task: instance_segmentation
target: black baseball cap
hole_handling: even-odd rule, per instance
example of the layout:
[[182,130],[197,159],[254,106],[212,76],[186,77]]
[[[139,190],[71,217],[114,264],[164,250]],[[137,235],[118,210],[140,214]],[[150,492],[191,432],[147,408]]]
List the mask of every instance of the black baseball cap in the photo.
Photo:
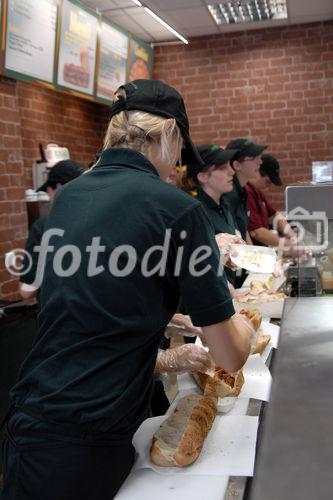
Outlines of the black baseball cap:
[[85,169],[83,165],[73,160],[64,160],[57,162],[50,170],[46,182],[36,190],[39,191],[47,191],[47,187],[57,184],[65,184],[79,176],[83,173]]
[[277,186],[282,186],[282,182],[279,174],[280,168],[279,163],[276,158],[270,155],[266,154],[265,154],[261,156],[262,162],[259,169],[261,175],[264,176],[268,176],[272,183]]
[[249,139],[238,138],[231,141],[227,144],[226,149],[238,150],[238,152],[232,160],[238,160],[248,156],[249,157],[255,157],[260,156],[263,152],[268,146],[264,145],[260,145],[255,143]]
[[203,167],[211,165],[222,165],[228,163],[239,151],[230,149],[229,150],[223,149],[219,146],[215,144],[207,144],[203,145],[197,146],[197,149],[204,164],[194,163],[187,163],[187,172],[189,176],[193,176],[197,174],[202,171]]
[[174,118],[181,132],[185,145],[185,152],[186,157],[191,159],[192,162],[197,162],[201,163],[201,159],[189,135],[189,122],[182,96],[173,88],[159,80],[139,79],[121,86],[118,90],[123,89],[126,94],[126,99],[121,97],[111,105],[110,118],[122,111],[131,111],[135,110],[142,111],[167,118]]

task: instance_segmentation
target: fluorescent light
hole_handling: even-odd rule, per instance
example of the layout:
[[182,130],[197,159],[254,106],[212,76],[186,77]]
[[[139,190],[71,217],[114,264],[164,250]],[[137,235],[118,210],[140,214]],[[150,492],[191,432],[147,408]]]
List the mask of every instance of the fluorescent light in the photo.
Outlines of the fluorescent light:
[[144,10],[156,20],[164,27],[177,37],[184,43],[187,44],[189,43],[187,39],[186,39],[162,19],[143,3],[141,1],[137,0],[132,0],[134,4],[135,4],[140,7],[144,8]]
[[149,8],[143,5],[144,10],[160,23],[163,26],[167,29],[173,34],[180,39],[183,43],[187,44],[189,43],[187,39],[185,38],[175,30],[167,23],[163,20]]
[[287,0],[227,0],[217,3],[213,3],[206,5],[216,24],[220,25],[228,23],[235,24],[246,22],[246,23],[288,18],[287,4]]

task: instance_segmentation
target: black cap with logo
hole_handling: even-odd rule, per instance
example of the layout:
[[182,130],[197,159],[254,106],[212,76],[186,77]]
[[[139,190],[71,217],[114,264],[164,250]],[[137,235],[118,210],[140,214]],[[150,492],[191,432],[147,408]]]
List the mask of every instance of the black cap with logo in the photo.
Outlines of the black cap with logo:
[[255,157],[260,156],[267,147],[268,146],[260,145],[255,143],[249,139],[238,138],[231,141],[227,144],[226,149],[235,149],[239,151],[232,160],[241,160],[246,157],[254,158]]
[[264,176],[268,176],[272,183],[277,186],[282,186],[282,181],[279,174],[280,168],[279,163],[276,158],[270,155],[266,154],[265,154],[261,156],[262,162],[259,169],[261,175]]
[[85,170],[83,165],[73,160],[63,160],[56,163],[49,171],[47,179],[45,183],[36,190],[39,191],[47,191],[47,187],[50,186],[54,187],[55,185],[59,184],[63,185],[81,175]]
[[239,152],[236,150],[224,150],[219,146],[215,144],[207,144],[198,146],[197,145],[197,149],[204,164],[194,163],[187,162],[187,174],[192,177],[202,171],[204,167],[208,166],[217,165],[223,165],[229,162]]
[[188,118],[182,96],[173,88],[161,81],[157,80],[150,80],[138,79],[119,87],[126,92],[126,99],[121,97],[111,105],[111,117],[122,111],[131,111],[135,110],[142,111],[167,118],[174,118],[182,134],[185,145],[185,153],[187,158],[191,158],[192,162],[201,162],[200,156],[191,140],[189,133],[189,125]]

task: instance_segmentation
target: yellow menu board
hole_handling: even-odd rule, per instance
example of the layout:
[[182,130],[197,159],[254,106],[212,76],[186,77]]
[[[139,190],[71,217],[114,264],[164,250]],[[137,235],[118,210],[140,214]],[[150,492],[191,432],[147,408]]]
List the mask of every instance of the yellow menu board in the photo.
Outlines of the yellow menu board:
[[99,54],[99,66],[97,78],[97,83],[96,96],[106,99],[112,99],[114,91],[121,85],[126,82],[126,72],[128,49],[128,36],[116,29],[108,23],[102,22],[101,24]]
[[98,18],[80,4],[69,0],[63,0],[61,14],[61,24],[59,50],[58,72],[57,81],[58,85],[91,95],[93,95],[95,70]]

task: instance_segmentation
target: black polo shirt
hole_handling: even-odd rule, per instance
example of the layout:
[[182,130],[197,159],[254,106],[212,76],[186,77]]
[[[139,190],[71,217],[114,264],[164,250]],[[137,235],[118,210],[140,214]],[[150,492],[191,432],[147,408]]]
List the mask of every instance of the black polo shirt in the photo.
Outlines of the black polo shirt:
[[241,235],[244,240],[246,239],[246,234],[248,227],[247,202],[247,193],[245,188],[242,188],[238,180],[237,175],[235,175],[233,179],[233,189],[230,193],[225,193],[223,197],[228,203],[232,211],[233,217],[236,224],[236,228],[240,231]]
[[[41,292],[41,312],[39,316],[39,333],[32,350],[22,368],[20,379],[10,394],[13,401],[28,411],[52,421],[70,424],[90,432],[102,432],[125,437],[131,436],[145,416],[150,396],[157,351],[164,330],[176,309],[180,295],[195,324],[203,326],[223,321],[233,315],[234,311],[224,275],[218,277],[219,254],[213,231],[200,203],[181,191],[161,180],[152,164],[141,154],[131,150],[114,148],[104,152],[93,170],[64,186],[56,196],[47,222],[46,231],[55,228],[63,232],[61,236],[53,235],[49,246],[54,247],[48,254]],[[165,265],[165,273],[144,276],[142,270],[148,250],[163,244],[167,230],[171,231],[170,246]],[[82,258],[74,274],[61,277],[55,270],[59,265],[61,252],[76,247]],[[202,245],[207,245],[213,249],[210,257],[196,267],[196,272],[210,263],[211,269],[201,276],[193,276],[189,268],[191,252]],[[134,268],[125,278],[109,271],[109,265],[115,255],[119,256],[118,271],[124,270],[128,264]],[[103,248],[93,265],[86,247],[92,247],[92,238]],[[120,245],[129,245],[135,249],[137,258],[128,259]],[[63,258],[62,268],[67,270],[74,261],[68,252]],[[162,252],[155,251],[149,269],[158,264]]]
[[[236,226],[228,201],[225,200],[225,194],[221,197],[219,205],[204,191],[200,188],[197,188],[197,199],[201,202],[208,217],[213,226],[215,234],[223,233],[236,234]],[[236,281],[236,272],[226,267],[225,270],[228,281],[234,285]]]
[[228,201],[225,199],[225,195],[220,199],[220,203],[218,204],[204,191],[200,188],[198,188],[197,193],[198,193],[196,198],[202,202],[204,209],[214,228],[215,234],[222,233],[235,234],[236,228],[235,224]]
[[44,217],[36,220],[32,225],[29,231],[28,239],[27,239],[25,247],[25,251],[27,252],[24,256],[22,271],[20,278],[20,282],[27,284],[33,284],[36,275],[38,259],[38,252],[34,251],[35,246],[39,246],[41,242],[42,237],[46,224],[48,218]]

